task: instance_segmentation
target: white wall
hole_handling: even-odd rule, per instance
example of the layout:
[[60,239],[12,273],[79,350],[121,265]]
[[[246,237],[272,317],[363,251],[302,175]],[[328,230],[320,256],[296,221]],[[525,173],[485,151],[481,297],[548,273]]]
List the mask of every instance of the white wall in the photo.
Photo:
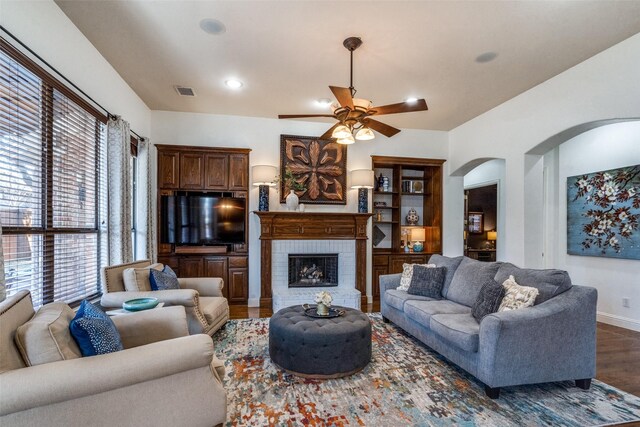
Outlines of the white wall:
[[[133,130],[142,136],[148,136],[150,132],[150,111],[142,101],[98,51],[52,0],[22,1],[0,0],[0,24],[13,34],[85,92],[113,114],[121,115],[125,120],[129,121]],[[5,37],[10,43],[14,44],[10,37]]]
[[525,154],[548,138],[574,126],[599,120],[640,117],[640,34],[637,34],[489,111],[452,130],[449,135],[450,141],[449,165],[452,171],[457,172],[475,159],[484,158],[504,158],[506,162],[505,192],[506,210],[504,241],[505,259],[519,265],[538,265],[539,259],[527,259],[525,242],[537,242],[535,246],[540,249],[542,236],[525,224],[527,172],[532,170]]
[[[598,289],[598,312],[600,320],[640,331],[640,260],[635,260],[567,255],[566,251],[567,247],[567,197],[566,177],[640,164],[640,122],[629,122],[604,126],[587,132],[564,143],[545,156],[545,167],[552,168],[549,172],[556,177],[552,185],[556,186],[557,191],[548,195],[546,203],[549,216],[557,216],[547,231],[548,241],[555,241],[558,247],[552,263],[554,267],[567,270],[576,284],[592,286]],[[622,306],[622,297],[630,298],[630,307],[626,308]]]
[[[191,145],[198,146],[251,148],[250,165],[267,164],[279,166],[280,146],[280,134],[315,136],[322,134],[331,124],[272,119],[158,111],[152,111],[152,142],[156,144]],[[373,141],[356,143],[347,147],[347,169],[369,169],[371,165],[371,155],[384,155],[435,158],[447,158],[447,132],[415,130],[404,130],[390,140],[378,135]],[[459,230],[462,219],[462,178],[446,177],[444,181],[444,253],[460,255],[463,247],[452,237]],[[257,305],[260,291],[259,223],[256,215],[250,215],[249,250],[249,295],[251,305]],[[306,205],[307,211],[338,211],[357,212],[357,190],[348,189],[346,205]],[[249,199],[249,211],[257,210],[258,189],[252,186]],[[270,210],[285,210],[284,206],[279,205],[276,191],[271,189]],[[370,268],[367,268],[367,287],[369,295],[371,285]],[[371,243],[369,239],[368,265],[371,266]],[[154,162],[152,177],[156,177]],[[369,236],[371,236],[371,225],[369,225]],[[157,158],[154,151],[152,157]]]
[[505,181],[505,161],[502,159],[494,159],[486,162],[469,171],[463,178],[465,189],[494,184],[497,183],[497,219],[496,230],[498,234],[498,240],[496,244],[496,258],[499,262],[505,259],[505,246],[502,237],[505,231]]

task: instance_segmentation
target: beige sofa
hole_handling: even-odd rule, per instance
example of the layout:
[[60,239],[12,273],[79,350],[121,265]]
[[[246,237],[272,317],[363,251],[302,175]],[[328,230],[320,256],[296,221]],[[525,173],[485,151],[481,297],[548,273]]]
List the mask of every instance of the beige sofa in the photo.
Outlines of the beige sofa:
[[[178,278],[181,289],[177,290],[149,291],[136,292],[126,291],[123,279],[123,271],[130,268],[141,268],[152,267],[149,259],[130,263],[111,266],[102,269],[102,287],[103,293],[100,304],[107,309],[116,308],[121,308],[123,302],[134,298],[149,297],[157,298],[167,306],[182,305],[186,310],[190,334],[198,334],[202,333],[212,335],[225,324],[229,317],[229,308],[227,299],[223,297],[222,290],[224,284],[221,278]],[[156,264],[161,270],[162,264]]]
[[204,335],[188,335],[186,315],[183,307],[170,307],[133,314],[112,317],[122,337],[124,351],[89,357],[60,356],[63,360],[27,367],[14,340],[17,328],[30,320],[34,314],[30,294],[26,291],[22,291],[0,303],[0,425],[5,426],[205,426],[215,426],[226,422],[226,395],[221,379],[224,374],[223,364],[214,356],[211,337]]

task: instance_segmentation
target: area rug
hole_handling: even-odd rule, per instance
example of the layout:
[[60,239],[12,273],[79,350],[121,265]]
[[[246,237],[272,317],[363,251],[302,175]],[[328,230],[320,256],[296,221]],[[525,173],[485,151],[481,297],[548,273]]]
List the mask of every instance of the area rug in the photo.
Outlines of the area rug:
[[226,372],[224,381],[228,396],[228,426],[452,426],[600,426],[640,420],[640,399],[596,380],[588,391],[578,389],[571,381],[531,386],[502,388],[500,399],[492,400],[486,397],[481,383],[393,325],[383,323],[379,314],[372,314],[373,360],[362,372],[346,378],[329,380],[308,380],[285,373],[273,365],[268,354],[268,319],[252,319],[231,321],[214,336],[214,347],[218,357],[225,360]]

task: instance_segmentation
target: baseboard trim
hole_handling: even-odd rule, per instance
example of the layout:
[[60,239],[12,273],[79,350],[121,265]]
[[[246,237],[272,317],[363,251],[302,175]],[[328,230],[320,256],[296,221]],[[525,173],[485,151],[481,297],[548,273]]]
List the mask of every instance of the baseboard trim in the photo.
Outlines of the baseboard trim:
[[602,312],[597,312],[597,321],[635,331],[640,332],[640,321],[620,316]]
[[248,301],[248,307],[260,307],[260,298],[249,298]]

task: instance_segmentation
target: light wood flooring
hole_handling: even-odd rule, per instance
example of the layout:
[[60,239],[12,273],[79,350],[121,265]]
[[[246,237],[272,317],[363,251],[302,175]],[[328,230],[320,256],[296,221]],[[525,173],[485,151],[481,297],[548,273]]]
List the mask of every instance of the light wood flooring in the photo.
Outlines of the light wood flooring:
[[[597,323],[597,379],[629,393],[640,396],[640,332],[633,331],[602,323]],[[235,319],[268,317],[272,316],[272,310],[267,308],[260,308],[232,305],[230,309],[230,318]],[[364,311],[369,313],[374,312],[380,312],[379,303],[368,304]],[[626,423],[624,427],[640,427],[640,423]]]

